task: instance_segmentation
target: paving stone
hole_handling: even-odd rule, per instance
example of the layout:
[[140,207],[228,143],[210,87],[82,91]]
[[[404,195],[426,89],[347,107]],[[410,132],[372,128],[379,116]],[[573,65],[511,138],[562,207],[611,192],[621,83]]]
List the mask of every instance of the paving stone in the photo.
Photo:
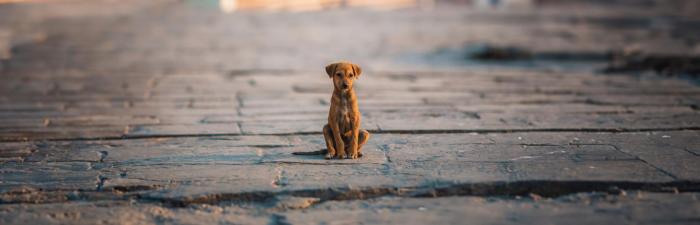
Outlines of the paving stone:
[[100,181],[99,177],[100,171],[92,169],[93,165],[89,162],[71,162],[49,163],[29,163],[5,162],[0,170],[2,175],[2,183],[0,183],[2,193],[10,192],[25,189],[66,190],[95,190]]
[[62,224],[66,223],[77,224],[92,224],[96,222],[104,224],[122,224],[126,223],[149,224],[166,222],[182,224],[215,223],[264,224],[270,220],[266,217],[249,215],[247,210],[237,207],[200,206],[196,208],[174,209],[162,206],[124,202],[116,202],[104,201],[102,202],[72,203],[63,203],[19,206],[15,205],[4,205],[0,216],[3,224],[25,224],[30,223],[53,224]]
[[[7,156],[11,158],[23,157],[22,169],[40,165],[47,169],[67,165],[85,165],[84,172],[75,174],[76,178],[93,185],[96,176],[106,177],[105,187],[122,185],[147,186],[176,183],[172,189],[167,191],[185,196],[198,190],[224,190],[229,181],[242,180],[236,186],[244,190],[263,190],[274,191],[276,186],[300,188],[372,187],[380,184],[410,187],[443,182],[472,183],[476,182],[544,180],[563,181],[626,181],[659,183],[690,179],[688,164],[678,164],[668,156],[649,161],[647,153],[626,147],[597,133],[572,133],[555,137],[547,133],[528,133],[503,135],[467,134],[374,134],[363,150],[365,156],[358,160],[324,160],[323,155],[299,156],[291,153],[322,150],[325,145],[321,135],[282,136],[253,136],[190,138],[169,138],[130,140],[66,142],[59,143],[47,142],[30,145],[5,144],[6,149],[32,149],[27,156]],[[28,177],[43,177],[41,170],[16,170]],[[30,179],[15,184],[38,188],[43,186],[44,182],[35,183]],[[680,137],[698,135],[693,130],[671,134]],[[260,170],[266,172],[250,176],[248,170]],[[283,185],[271,185],[275,179],[285,180]],[[200,180],[213,184],[207,189]],[[693,163],[695,159],[689,158],[684,162]],[[686,151],[677,151],[695,157]],[[189,191],[177,191],[178,187]],[[241,172],[225,172],[235,170]]]
[[[664,223],[679,224],[692,224],[692,220],[697,217],[697,208],[683,206],[676,202],[685,202],[691,205],[697,205],[697,198],[694,194],[682,195],[671,195],[639,193],[639,196],[598,197],[592,196],[583,198],[588,199],[589,203],[550,201],[488,199],[464,197],[454,198],[419,199],[405,198],[384,198],[365,201],[344,201],[323,203],[302,211],[292,211],[284,214],[284,219],[290,223],[309,223],[313,224],[336,223],[360,223],[409,224],[418,221],[422,223],[466,223],[464,222],[485,224],[494,223],[500,224],[545,223],[567,223],[578,224],[627,222],[642,224]],[[667,205],[658,211],[654,208]]]
[[640,224],[670,223],[675,224],[691,224],[697,217],[697,197],[693,194],[660,194],[639,192],[626,196],[609,196],[597,194],[575,195],[537,201],[530,199],[507,199],[468,197],[444,198],[383,198],[367,200],[341,201],[329,201],[298,209],[288,209],[281,212],[272,210],[259,212],[244,206],[197,205],[184,208],[172,208],[147,204],[109,201],[82,203],[44,204],[36,205],[2,205],[2,224],[17,224],[36,223],[57,224],[68,222],[75,224],[90,224],[96,220],[106,224],[131,223],[156,223],[165,221],[175,223],[222,223],[259,224],[275,222],[319,224],[330,223],[379,223],[398,224],[413,223],[417,221],[436,223],[461,223],[467,220],[473,223],[501,223],[510,224],[533,223],[572,223],[576,224],[629,222]]
[[129,126],[127,131],[126,129],[124,133],[125,136],[147,136],[151,135],[155,136],[168,135],[186,135],[194,132],[202,134],[239,134],[241,131],[237,124],[198,124],[196,125],[143,125]]
[[[677,179],[688,180],[696,180],[700,179],[697,172],[700,165],[698,160],[699,156],[688,151],[683,148],[669,146],[669,141],[665,141],[666,143],[659,141],[653,139],[666,139],[663,137],[671,138],[674,133],[661,133],[652,135],[620,135],[617,137],[623,140],[619,145],[620,150],[637,156],[642,160],[672,175]],[[677,143],[687,143],[685,142],[674,142]]]

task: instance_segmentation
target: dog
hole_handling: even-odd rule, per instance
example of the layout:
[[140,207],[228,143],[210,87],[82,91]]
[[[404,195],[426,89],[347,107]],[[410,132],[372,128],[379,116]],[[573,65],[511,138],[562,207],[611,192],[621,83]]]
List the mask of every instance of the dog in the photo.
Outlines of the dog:
[[328,76],[332,79],[334,88],[332,96],[328,118],[328,123],[323,128],[324,137],[328,151],[325,158],[330,159],[334,158],[341,159],[347,158],[356,159],[362,156],[361,149],[364,144],[368,141],[370,134],[367,130],[360,128],[361,116],[358,105],[357,97],[353,88],[354,81],[359,78],[362,73],[361,69],[358,65],[348,62],[337,62],[326,66],[325,69]]
[[355,159],[362,157],[361,148],[368,140],[371,134],[366,130],[360,128],[361,116],[358,105],[357,97],[353,88],[354,81],[359,78],[362,73],[361,69],[358,65],[348,62],[338,62],[327,65],[325,68],[327,74],[332,80],[334,88],[330,103],[330,108],[328,116],[328,123],[322,128],[327,150],[312,152],[299,152],[293,154],[300,155],[325,154],[325,159],[343,159],[348,158]]

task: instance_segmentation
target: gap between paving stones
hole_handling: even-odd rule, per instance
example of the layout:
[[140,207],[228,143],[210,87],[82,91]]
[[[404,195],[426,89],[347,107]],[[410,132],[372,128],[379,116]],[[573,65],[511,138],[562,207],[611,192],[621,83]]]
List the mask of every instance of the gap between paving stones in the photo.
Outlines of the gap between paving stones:
[[355,189],[349,188],[335,188],[285,191],[279,192],[265,192],[223,193],[212,194],[197,197],[177,198],[158,198],[139,196],[141,200],[160,202],[172,207],[185,207],[192,204],[213,204],[244,202],[264,202],[273,200],[277,196],[288,196],[314,198],[318,198],[319,202],[332,201],[362,200],[387,196],[400,197],[434,198],[439,197],[464,196],[496,197],[529,196],[535,195],[550,198],[577,193],[598,192],[603,192],[611,194],[621,194],[627,190],[634,191],[661,192],[679,193],[684,192],[700,192],[700,182],[687,181],[661,182],[629,182],[607,181],[563,181],[532,180],[528,181],[468,183],[455,183],[451,184],[438,182],[430,185],[414,187],[372,187]]
[[[471,133],[479,134],[500,133],[522,133],[545,132],[569,132],[592,133],[624,133],[647,132],[684,131],[700,131],[700,127],[694,126],[686,127],[658,128],[545,128],[523,129],[469,129],[451,130],[447,129],[427,130],[367,130],[371,133],[376,134],[448,134]],[[281,133],[267,134],[263,133],[259,134],[253,133],[221,133],[195,134],[141,135],[115,136],[93,137],[59,138],[35,139],[24,138],[14,139],[0,139],[0,143],[37,141],[88,141],[111,140],[149,139],[152,138],[173,138],[196,137],[212,137],[235,136],[281,136],[304,135],[323,135],[320,131],[318,132],[301,132]]]
[[[637,191],[669,193],[700,192],[700,182],[694,181],[650,182],[604,181],[562,181],[540,180],[526,180],[528,181],[463,183],[437,182],[423,186],[401,187],[388,186],[357,188],[333,188],[290,190],[276,192],[272,191],[245,192],[235,193],[215,193],[196,196],[189,196],[173,198],[150,196],[147,192],[165,188],[160,185],[117,186],[106,189],[100,189],[96,191],[66,190],[55,191],[27,190],[4,193],[0,204],[41,204],[76,201],[125,200],[135,200],[140,202],[162,204],[169,207],[186,207],[197,204],[215,205],[253,203],[262,204],[274,201],[279,197],[289,197],[314,198],[318,199],[317,203],[328,201],[338,201],[361,200],[383,197],[397,197],[430,198],[458,196],[497,197],[507,198],[516,197],[530,197],[534,196],[552,198],[579,193],[592,193],[596,192],[617,195],[624,194],[628,191]],[[44,195],[33,199],[20,196],[29,194]],[[7,199],[12,195],[18,195],[16,199]]]

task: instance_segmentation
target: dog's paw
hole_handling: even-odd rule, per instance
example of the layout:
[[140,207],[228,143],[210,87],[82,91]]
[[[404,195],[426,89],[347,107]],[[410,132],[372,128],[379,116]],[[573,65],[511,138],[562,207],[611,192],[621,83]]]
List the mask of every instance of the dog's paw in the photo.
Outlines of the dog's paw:
[[358,159],[361,155],[362,154],[356,153],[351,153],[349,156],[349,158],[354,159]]
[[327,153],[324,158],[328,160],[333,159],[333,155],[331,153]]
[[344,153],[337,153],[336,158],[339,159],[344,159],[348,156]]

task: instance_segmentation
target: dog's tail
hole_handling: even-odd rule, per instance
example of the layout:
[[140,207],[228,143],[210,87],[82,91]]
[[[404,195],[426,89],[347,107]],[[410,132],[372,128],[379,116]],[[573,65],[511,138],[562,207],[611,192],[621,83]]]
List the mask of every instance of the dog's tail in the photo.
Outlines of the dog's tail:
[[329,151],[326,149],[321,149],[321,150],[306,152],[292,152],[293,155],[323,155],[327,153]]

